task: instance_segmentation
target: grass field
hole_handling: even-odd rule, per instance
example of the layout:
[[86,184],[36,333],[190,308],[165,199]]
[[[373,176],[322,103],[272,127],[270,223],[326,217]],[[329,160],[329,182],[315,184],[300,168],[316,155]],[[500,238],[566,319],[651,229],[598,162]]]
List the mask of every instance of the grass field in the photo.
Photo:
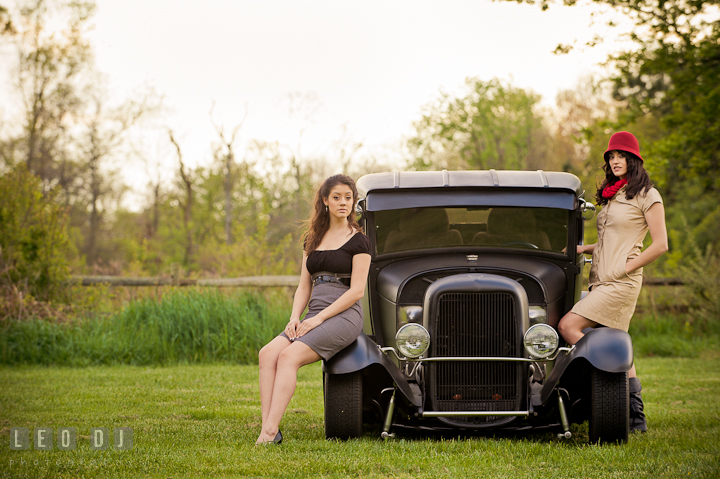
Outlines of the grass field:
[[[627,445],[587,445],[587,425],[573,425],[573,439],[560,441],[551,433],[509,438],[479,437],[455,438],[403,436],[385,443],[374,435],[343,443],[324,440],[321,372],[318,364],[302,369],[299,376],[298,390],[281,425],[286,441],[280,446],[253,446],[259,430],[260,415],[256,366],[216,365],[176,365],[164,367],[114,366],[67,368],[30,366],[0,367],[0,477],[168,477],[394,477],[398,478],[437,477],[633,477],[719,477],[720,468],[720,354],[705,352],[701,358],[638,358],[637,365],[642,378],[650,432],[632,436]],[[76,450],[26,451],[9,450],[11,427],[77,428],[78,442]],[[91,451],[89,435],[92,427],[132,427],[134,447],[128,451]]]

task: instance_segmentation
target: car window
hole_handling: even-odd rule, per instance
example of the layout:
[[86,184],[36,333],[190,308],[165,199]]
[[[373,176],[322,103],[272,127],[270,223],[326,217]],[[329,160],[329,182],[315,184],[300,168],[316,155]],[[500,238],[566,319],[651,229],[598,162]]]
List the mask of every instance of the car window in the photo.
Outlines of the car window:
[[566,245],[569,211],[554,208],[496,207],[434,207],[430,208],[410,208],[375,212],[377,252],[383,253],[431,248],[439,248],[456,246],[501,247],[562,252]]

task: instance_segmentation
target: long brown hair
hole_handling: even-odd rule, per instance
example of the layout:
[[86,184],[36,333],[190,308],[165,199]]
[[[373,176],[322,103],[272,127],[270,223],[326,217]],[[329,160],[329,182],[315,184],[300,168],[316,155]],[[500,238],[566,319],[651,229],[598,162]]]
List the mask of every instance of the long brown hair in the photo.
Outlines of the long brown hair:
[[315,196],[311,218],[306,222],[307,233],[305,236],[303,247],[305,253],[309,254],[317,249],[330,225],[330,217],[323,200],[328,198],[333,187],[339,184],[347,185],[352,191],[353,197],[353,203],[350,209],[348,219],[348,226],[351,231],[362,231],[355,216],[355,210],[358,199],[358,193],[354,180],[348,176],[339,174],[330,177],[325,180],[318,190]]
[[[631,152],[622,151],[626,159],[627,167],[627,171],[626,178],[628,182],[625,192],[625,197],[630,200],[640,193],[644,194],[651,189],[653,185],[646,170],[644,168],[643,161]],[[620,180],[620,178],[614,175],[609,164],[609,156],[610,152],[606,152],[604,156],[605,162],[602,168],[605,173],[605,178],[603,182],[596,192],[596,202],[600,205],[604,205],[608,203],[610,199],[602,197],[602,192],[604,188]]]

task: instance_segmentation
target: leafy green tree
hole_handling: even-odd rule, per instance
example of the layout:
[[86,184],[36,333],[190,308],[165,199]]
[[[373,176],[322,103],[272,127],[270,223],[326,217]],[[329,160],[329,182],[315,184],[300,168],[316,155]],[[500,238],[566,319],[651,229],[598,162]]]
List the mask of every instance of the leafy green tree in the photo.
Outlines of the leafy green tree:
[[543,168],[548,159],[548,135],[538,110],[539,95],[512,86],[497,79],[486,81],[469,77],[466,81],[466,94],[457,98],[443,92],[440,98],[425,107],[422,118],[415,123],[415,135],[408,140],[408,147],[412,155],[412,166],[417,169],[437,168],[441,167],[487,169],[491,168],[512,169]]
[[[633,44],[631,48],[609,56],[606,63],[608,70],[606,78],[612,87],[614,99],[619,103],[616,114],[599,123],[615,130],[626,129],[634,132],[641,142],[646,168],[665,199],[667,224],[672,251],[658,262],[658,268],[667,268],[668,274],[677,274],[679,266],[700,257],[695,253],[717,244],[717,233],[720,229],[720,103],[720,2],[716,0],[594,0],[584,2],[621,13],[635,26],[627,36]],[[551,4],[576,5],[574,0],[540,0],[543,11]],[[560,45],[556,51],[563,54],[571,48]],[[507,0],[533,4],[534,0]]]
[[[655,179],[670,199],[687,193],[684,180],[695,182],[702,192],[717,195],[720,190],[720,67],[720,13],[718,0],[592,0],[594,4],[611,7],[631,20],[636,27],[628,34],[635,48],[611,55],[606,63],[610,68],[609,79],[612,83],[615,98],[626,105],[617,118],[616,126],[624,126],[648,121],[643,118],[651,115],[655,122],[654,132],[644,139],[645,151],[654,158],[650,165]],[[553,3],[576,5],[575,0],[543,0],[539,3],[544,10]],[[523,3],[536,3],[532,0],[508,0]],[[569,48],[558,48],[564,52]]]
[[665,131],[663,137],[652,143],[652,153],[656,159],[656,176],[668,193],[673,194],[677,179],[698,180],[704,192],[720,193],[720,86],[720,16],[717,10],[719,1],[687,0],[633,0],[610,3],[628,14],[638,27],[631,37],[640,48],[611,56],[610,61],[618,73],[612,77],[617,99],[627,102],[628,107],[622,121],[633,121],[649,113],[659,118]]
[[68,223],[73,242],[89,268],[107,270],[104,251],[113,248],[105,219],[127,188],[118,181],[118,172],[110,165],[127,140],[127,132],[143,118],[158,108],[154,92],[136,92],[131,100],[112,105],[104,88],[105,80],[95,69],[93,51],[86,34],[95,8],[94,1],[24,0],[12,12],[0,10],[0,22],[7,15],[12,27],[4,38],[16,48],[17,60],[12,67],[17,96],[23,108],[23,120],[3,125],[6,139],[0,146],[0,154],[7,169],[22,164],[42,180],[44,192],[59,186],[56,196],[69,211]]
[[0,176],[0,258],[0,287],[6,290],[12,289],[24,295],[31,295],[44,301],[55,299],[61,294],[68,276],[68,238],[65,226],[67,217],[66,211],[57,200],[57,188],[43,194],[41,180],[28,172],[24,164]]

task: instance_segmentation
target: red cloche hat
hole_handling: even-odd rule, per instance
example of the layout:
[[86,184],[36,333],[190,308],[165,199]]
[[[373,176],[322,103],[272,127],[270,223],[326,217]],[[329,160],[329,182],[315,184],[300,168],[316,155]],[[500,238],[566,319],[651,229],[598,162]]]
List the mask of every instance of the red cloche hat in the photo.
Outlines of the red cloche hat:
[[644,161],[640,154],[639,143],[636,137],[631,133],[625,131],[621,131],[612,135],[609,141],[608,147],[605,153],[606,155],[609,151],[618,150],[632,153],[643,161]]

